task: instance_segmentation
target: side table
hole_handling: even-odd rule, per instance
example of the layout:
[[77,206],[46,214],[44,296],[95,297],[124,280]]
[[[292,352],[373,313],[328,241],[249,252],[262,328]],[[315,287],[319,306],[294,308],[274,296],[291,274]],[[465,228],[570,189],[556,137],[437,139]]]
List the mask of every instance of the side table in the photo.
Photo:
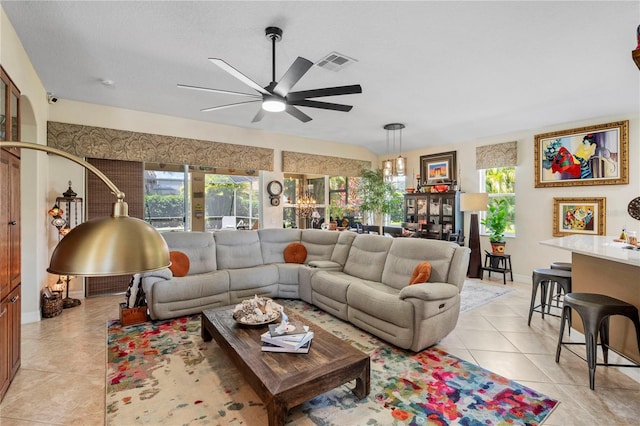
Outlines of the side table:
[[506,278],[507,272],[510,276],[510,280],[513,281],[512,269],[510,255],[508,254],[497,254],[491,253],[485,250],[485,259],[484,266],[480,269],[482,269],[480,278],[483,279],[484,271],[488,271],[490,278],[491,276],[491,272],[502,273],[503,275],[503,284],[507,285],[506,284]]

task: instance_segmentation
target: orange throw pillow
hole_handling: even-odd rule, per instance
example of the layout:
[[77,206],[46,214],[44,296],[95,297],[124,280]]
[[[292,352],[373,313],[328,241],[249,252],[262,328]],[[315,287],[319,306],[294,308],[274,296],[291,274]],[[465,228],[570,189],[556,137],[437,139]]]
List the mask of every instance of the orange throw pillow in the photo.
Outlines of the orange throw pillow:
[[171,264],[169,268],[173,274],[174,277],[182,277],[186,276],[189,270],[190,264],[189,258],[185,253],[178,251],[171,251],[169,252]]
[[291,243],[285,248],[284,253],[284,258],[286,263],[296,263],[301,264],[305,261],[307,256],[307,252],[306,248],[303,244],[299,243]]
[[415,267],[411,278],[409,284],[426,283],[430,277],[431,271],[431,264],[426,261],[420,263]]

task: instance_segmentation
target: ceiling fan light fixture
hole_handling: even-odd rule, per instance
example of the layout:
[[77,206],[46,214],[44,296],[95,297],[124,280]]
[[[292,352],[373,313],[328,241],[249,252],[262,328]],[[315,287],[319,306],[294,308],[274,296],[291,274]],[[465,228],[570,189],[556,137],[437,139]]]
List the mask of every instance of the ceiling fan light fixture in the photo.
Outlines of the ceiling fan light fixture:
[[264,100],[262,104],[262,108],[266,111],[271,112],[280,112],[284,111],[286,107],[285,102],[281,99],[274,96],[265,96]]

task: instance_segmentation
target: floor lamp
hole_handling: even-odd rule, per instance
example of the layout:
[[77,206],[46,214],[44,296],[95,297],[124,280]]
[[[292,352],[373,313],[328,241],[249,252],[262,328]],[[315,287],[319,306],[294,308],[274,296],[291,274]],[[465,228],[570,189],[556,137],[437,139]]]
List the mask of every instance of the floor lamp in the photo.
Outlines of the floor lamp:
[[112,216],[104,218],[96,218],[85,222],[72,229],[58,244],[54,250],[47,271],[53,274],[68,276],[97,276],[128,275],[165,268],[170,265],[168,246],[157,230],[142,220],[128,216],[128,206],[124,199],[124,194],[96,167],[80,158],[61,150],[49,146],[26,142],[10,141],[0,141],[0,148],[11,147],[41,151],[60,156],[76,163],[92,172],[109,187],[116,199],[113,205]]
[[480,247],[479,232],[478,211],[487,211],[488,201],[488,193],[462,193],[460,199],[460,209],[464,212],[471,212],[470,218],[469,237],[469,241],[468,245],[471,250],[467,276],[471,278],[482,278],[482,268]]

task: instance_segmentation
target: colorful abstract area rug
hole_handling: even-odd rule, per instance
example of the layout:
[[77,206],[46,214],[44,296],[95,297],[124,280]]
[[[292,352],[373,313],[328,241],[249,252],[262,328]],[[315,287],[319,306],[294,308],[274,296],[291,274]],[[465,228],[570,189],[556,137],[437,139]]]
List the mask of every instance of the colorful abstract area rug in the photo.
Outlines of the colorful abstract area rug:
[[[360,401],[351,393],[352,383],[341,386],[290,410],[288,414],[287,425],[503,425],[540,425],[559,402],[533,390],[446,353],[436,347],[417,353],[400,350],[302,301],[281,301],[288,308],[305,317],[310,325],[322,327],[371,356],[371,393]],[[106,425],[153,424],[182,425],[268,425],[266,411],[262,403],[231,362],[213,341],[205,343],[200,336],[200,317],[196,316],[123,327],[116,320],[108,323],[106,407]]]

